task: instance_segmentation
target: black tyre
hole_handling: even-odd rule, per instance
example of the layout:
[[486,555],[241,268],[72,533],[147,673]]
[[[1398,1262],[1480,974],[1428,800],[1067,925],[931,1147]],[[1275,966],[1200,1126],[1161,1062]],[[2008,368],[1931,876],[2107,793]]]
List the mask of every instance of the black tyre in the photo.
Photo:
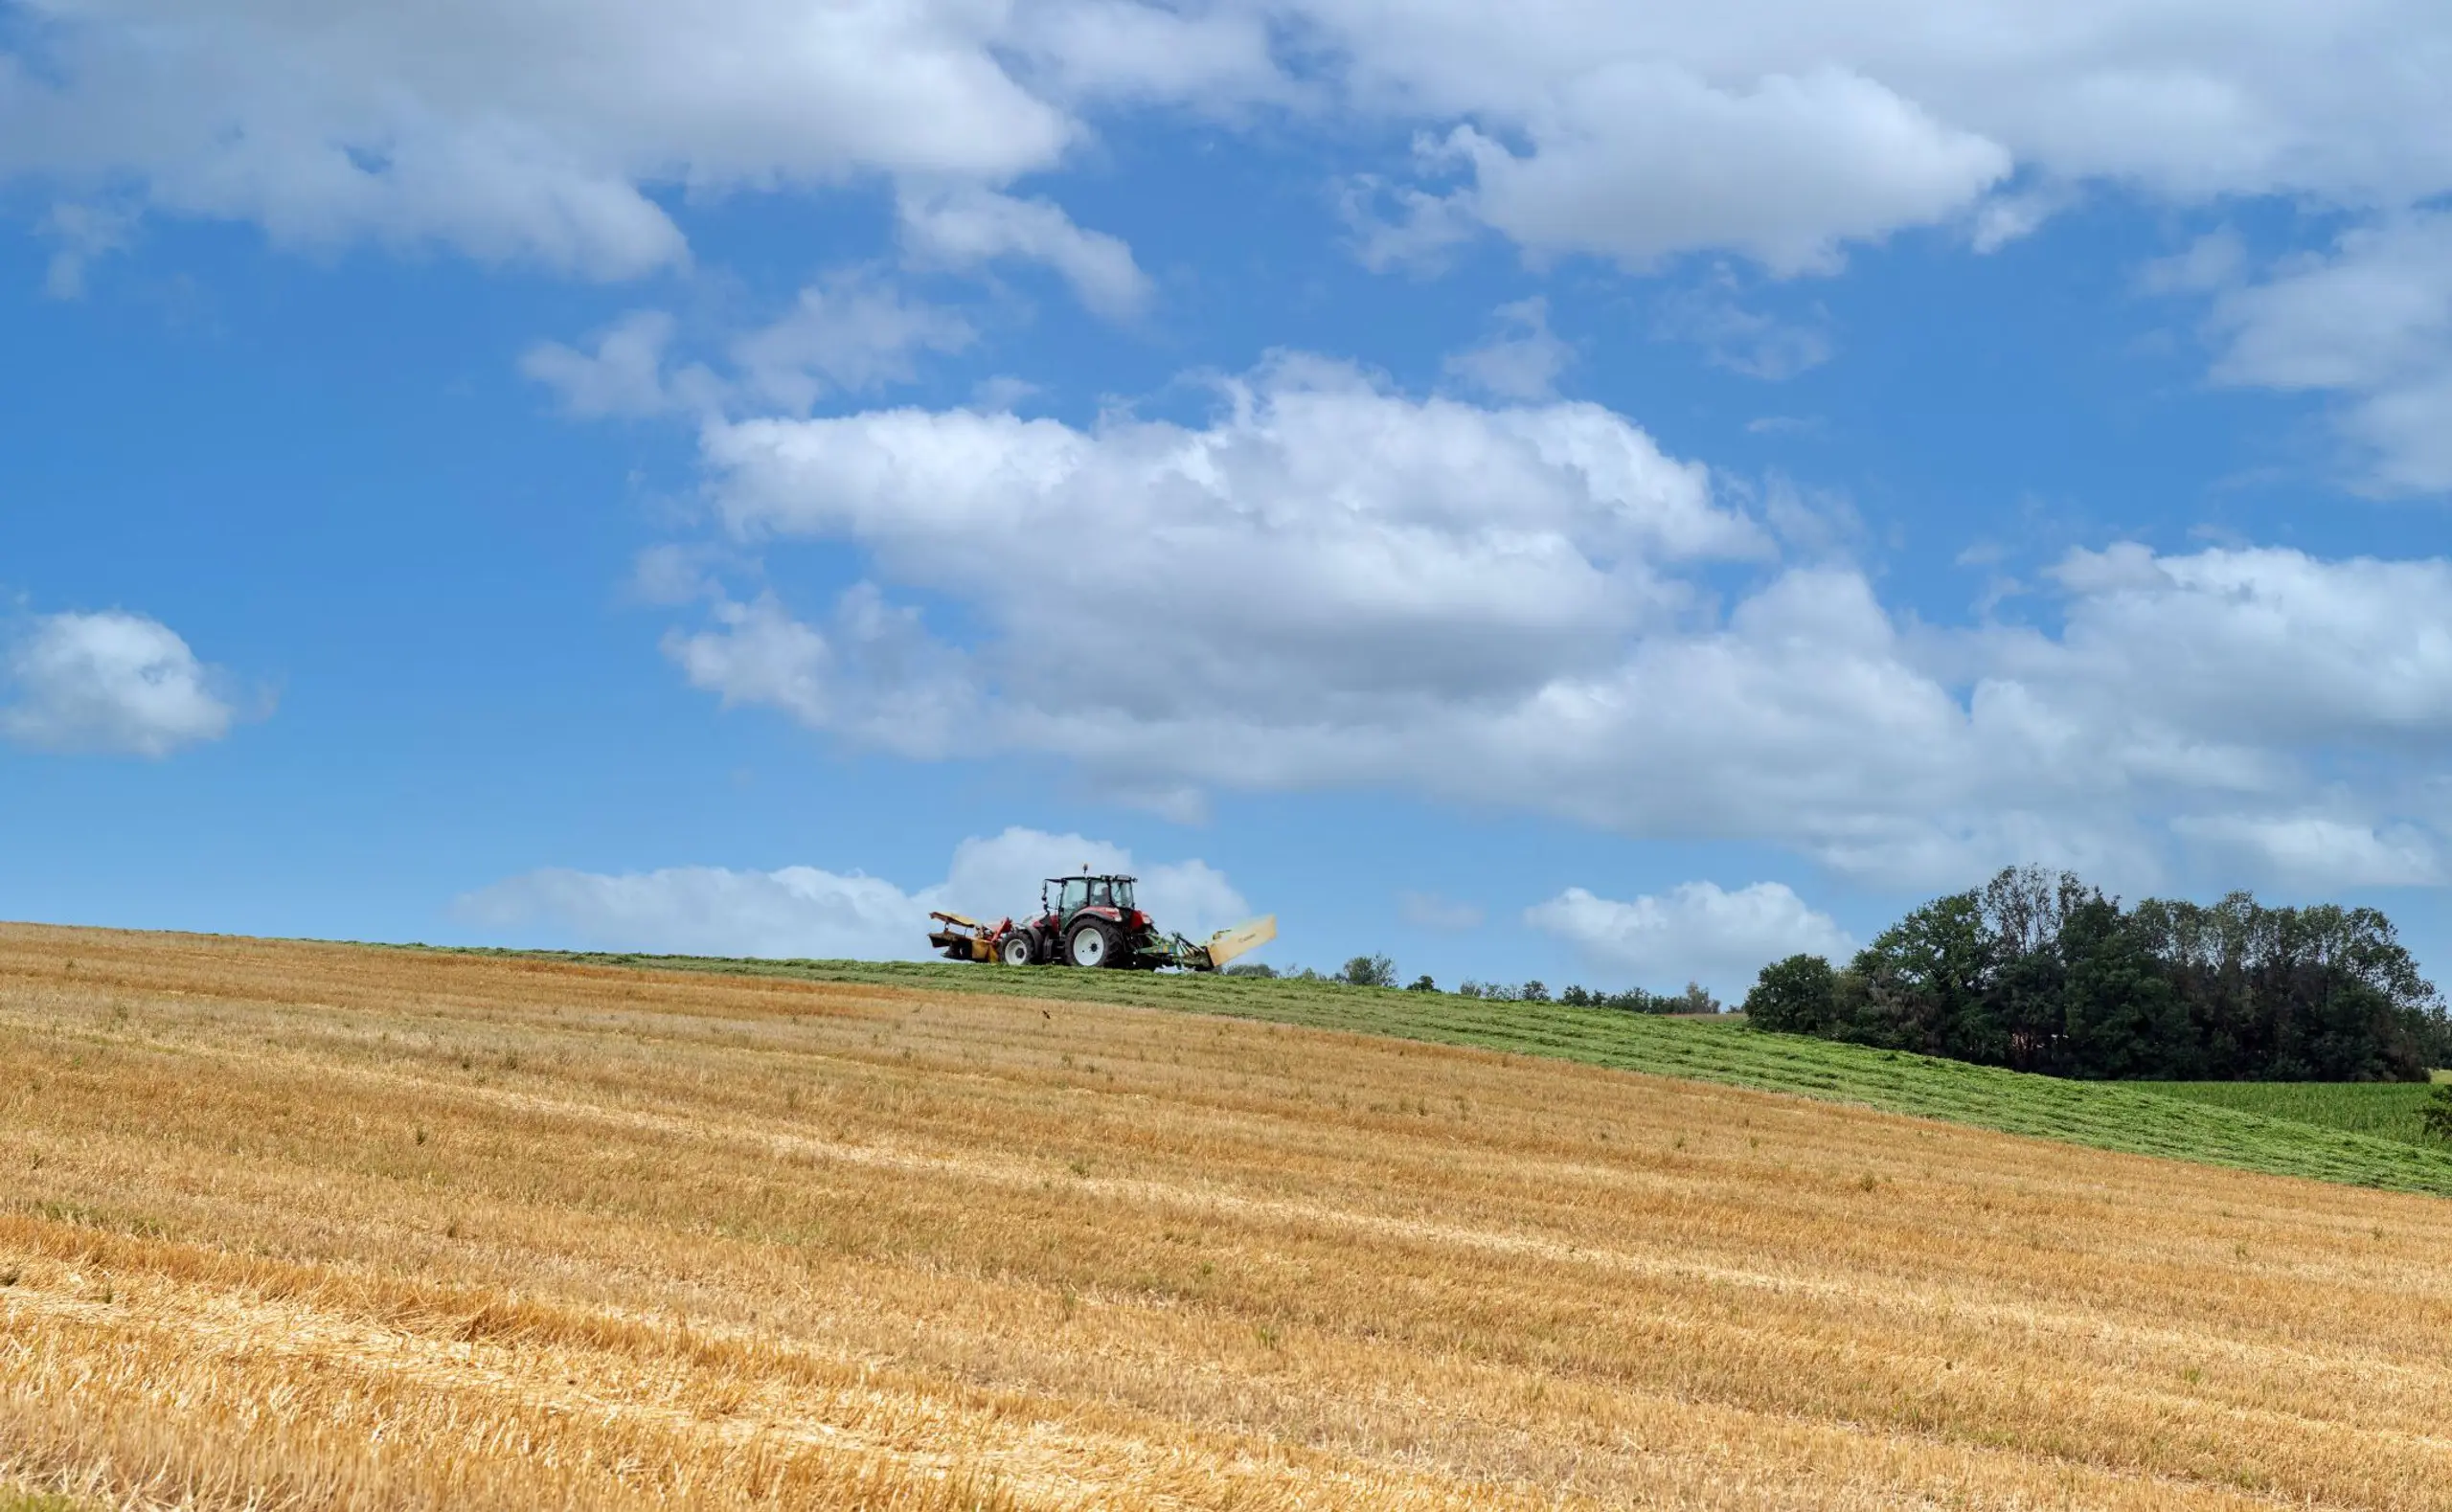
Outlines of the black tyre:
[[1114,964],[1117,954],[1115,935],[1103,921],[1093,919],[1081,922],[1073,929],[1066,939],[1066,959],[1071,965],[1081,968],[1099,968]]
[[1000,948],[1000,959],[1009,966],[1026,966],[1033,963],[1034,956],[1031,937],[1025,932],[1016,931],[1005,939]]

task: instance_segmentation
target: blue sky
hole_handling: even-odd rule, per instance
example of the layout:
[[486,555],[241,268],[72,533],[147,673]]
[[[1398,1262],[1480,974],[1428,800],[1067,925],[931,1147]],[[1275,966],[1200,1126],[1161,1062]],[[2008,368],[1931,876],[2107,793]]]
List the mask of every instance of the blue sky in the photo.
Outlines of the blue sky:
[[2378,902],[2442,970],[2452,713],[2452,215],[2449,21],[2423,5],[1736,4],[1682,15],[1568,4],[1050,0],[564,7],[0,2],[0,917],[250,933],[799,954],[911,954],[926,908],[1018,909],[1044,869],[1129,863],[1185,928],[1277,912],[1281,964],[1387,951],[1410,973],[1739,989],[1763,959],[1862,942],[1905,905],[2018,861],[2071,866],[2112,890]]

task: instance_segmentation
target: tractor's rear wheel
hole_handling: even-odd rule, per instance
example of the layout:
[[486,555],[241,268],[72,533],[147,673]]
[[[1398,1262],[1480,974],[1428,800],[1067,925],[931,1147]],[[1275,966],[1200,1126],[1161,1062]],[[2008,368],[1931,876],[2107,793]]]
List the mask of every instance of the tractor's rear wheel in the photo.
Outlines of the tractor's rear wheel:
[[1031,938],[1027,933],[1017,932],[1009,936],[1000,948],[1001,959],[1008,966],[1027,966],[1033,962],[1033,953]]
[[1111,965],[1115,953],[1114,937],[1105,924],[1097,920],[1088,920],[1077,926],[1067,937],[1066,948],[1067,959],[1072,965],[1081,968],[1097,968]]

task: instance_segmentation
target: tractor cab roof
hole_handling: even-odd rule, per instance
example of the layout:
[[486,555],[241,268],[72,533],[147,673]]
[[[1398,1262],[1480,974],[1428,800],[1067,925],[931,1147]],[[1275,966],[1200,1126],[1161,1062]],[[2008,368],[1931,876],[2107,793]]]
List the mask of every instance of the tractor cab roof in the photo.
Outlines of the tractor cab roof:
[[1078,881],[1131,882],[1137,881],[1137,877],[1130,874],[1109,873],[1091,873],[1085,871],[1046,878],[1047,884],[1056,885]]

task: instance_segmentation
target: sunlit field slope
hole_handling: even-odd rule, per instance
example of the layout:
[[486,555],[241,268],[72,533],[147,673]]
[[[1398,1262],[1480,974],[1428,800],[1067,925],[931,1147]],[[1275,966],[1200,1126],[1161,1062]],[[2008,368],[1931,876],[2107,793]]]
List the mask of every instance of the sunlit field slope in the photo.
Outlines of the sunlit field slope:
[[1648,1016],[1550,1003],[1500,1002],[1308,982],[945,964],[538,955],[534,958],[996,994],[1015,994],[1168,1007],[1578,1060],[1589,1064],[1801,1095],[2089,1145],[2389,1188],[2452,1195],[2452,1148],[2422,1135],[2416,1111],[2430,1089],[2421,1085],[2286,1089],[2279,1085],[2079,1082],[1746,1029],[1737,1023]]
[[2452,1203],[2027,1140],[1840,1105],[1547,1059],[1168,1011],[896,986],[334,947],[0,926],[0,1483],[207,1506],[481,1507],[2441,1507],[2451,1482]]

